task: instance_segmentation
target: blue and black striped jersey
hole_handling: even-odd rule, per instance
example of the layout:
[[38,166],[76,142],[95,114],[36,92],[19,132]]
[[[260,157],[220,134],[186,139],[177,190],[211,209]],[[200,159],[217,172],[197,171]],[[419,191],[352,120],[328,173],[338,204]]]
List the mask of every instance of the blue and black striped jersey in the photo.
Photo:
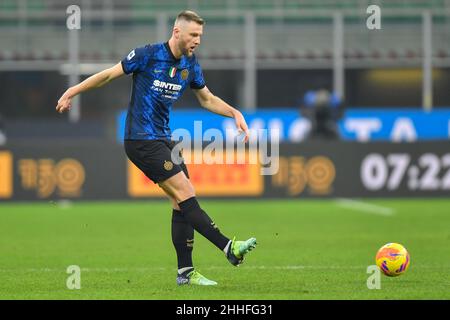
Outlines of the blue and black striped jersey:
[[125,74],[133,74],[132,91],[127,116],[125,130],[125,140],[137,140],[170,139],[171,133],[169,126],[169,116],[173,103],[179,98],[188,85],[194,89],[202,89],[205,85],[202,70],[195,56],[182,56],[179,60],[174,57],[167,42],[146,45],[132,50],[121,62]]

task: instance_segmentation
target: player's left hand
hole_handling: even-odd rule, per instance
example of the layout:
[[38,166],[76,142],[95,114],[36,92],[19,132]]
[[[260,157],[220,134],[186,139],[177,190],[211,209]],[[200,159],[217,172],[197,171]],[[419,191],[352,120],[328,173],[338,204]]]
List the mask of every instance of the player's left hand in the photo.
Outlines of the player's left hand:
[[250,135],[250,133],[246,122],[242,114],[240,112],[235,115],[236,126],[238,130],[239,134],[244,133],[245,135],[243,139],[244,143],[248,142]]

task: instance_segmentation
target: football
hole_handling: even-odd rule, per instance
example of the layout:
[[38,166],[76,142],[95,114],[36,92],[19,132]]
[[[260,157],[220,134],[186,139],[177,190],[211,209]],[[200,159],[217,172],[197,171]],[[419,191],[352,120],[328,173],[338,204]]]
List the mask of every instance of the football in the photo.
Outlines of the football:
[[409,266],[410,262],[410,256],[406,248],[400,244],[396,243],[388,243],[379,249],[376,255],[376,263],[383,273],[387,276],[393,277],[398,276],[406,272]]

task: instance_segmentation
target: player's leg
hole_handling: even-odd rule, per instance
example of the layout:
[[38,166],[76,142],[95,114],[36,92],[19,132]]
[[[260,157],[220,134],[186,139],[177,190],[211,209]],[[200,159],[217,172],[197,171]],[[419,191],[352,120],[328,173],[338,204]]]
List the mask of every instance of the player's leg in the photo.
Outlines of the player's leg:
[[231,240],[222,234],[216,225],[203,209],[202,210],[196,198],[194,189],[190,181],[183,172],[180,172],[166,180],[159,183],[160,187],[171,197],[177,202],[180,209],[185,216],[187,221],[192,225],[194,229],[205,237],[225,253],[230,263],[236,266],[242,263],[245,254],[252,250],[256,245],[256,239],[251,238],[246,241],[239,241]]
[[171,227],[172,241],[177,254],[178,266],[177,278],[176,279],[178,285],[184,285],[188,284],[199,285],[217,285],[217,282],[208,279],[194,269],[192,261],[192,255],[194,240],[194,229],[185,218],[180,209],[176,201],[172,199],[173,212],[172,217],[172,229]]
[[[172,162],[172,151],[174,147],[173,143],[163,140],[125,140],[124,145],[128,158],[149,178],[160,186],[170,198],[174,198],[188,222],[195,230],[204,236],[219,248],[224,251],[228,259],[233,265],[237,265],[243,261],[243,256],[256,245],[256,240],[252,238],[246,241],[233,241],[222,235],[218,229],[206,213],[200,207],[195,197],[194,189],[188,178],[187,169],[185,174],[183,170],[184,163],[178,164]],[[182,160],[181,153],[179,156]]]
[[196,198],[194,189],[190,181],[183,172],[179,172],[179,173],[164,181],[159,183],[162,189],[174,199],[175,199],[187,221],[191,224],[194,229],[205,237],[221,250],[225,248],[230,241],[230,239],[223,235],[212,220],[200,206]]
[[191,226],[182,213],[177,203],[174,199],[171,199],[173,208],[172,211],[171,232],[172,242],[176,252],[177,256],[178,271],[178,275],[180,275],[193,270],[192,254],[194,242],[194,228]]
[[178,271],[180,274],[191,269],[193,269],[192,254],[194,242],[194,229],[189,223],[184,216],[178,206],[176,202],[172,199],[173,206],[172,213],[171,234],[172,238],[172,242],[176,251],[177,255]]
[[[186,219],[175,199],[171,198],[172,204],[172,227],[171,229],[172,241],[176,250],[178,263],[178,269],[176,281],[178,285],[184,285],[188,284],[199,285],[217,285],[217,282],[208,279],[194,269],[192,261],[192,256],[194,241],[194,229]],[[188,178],[189,178],[188,170],[185,164],[181,162],[180,167]]]
[[[178,270],[178,275],[186,274],[193,270],[192,254],[194,243],[194,229],[187,220],[185,216],[182,212],[176,200],[169,196],[172,203],[172,217],[171,230],[172,242],[175,248],[177,254]],[[181,163],[181,168],[187,177],[189,177],[188,169],[184,163]]]
[[[165,142],[160,140],[126,140],[124,143],[125,151],[129,159],[150,179],[156,183],[169,177],[174,173],[182,170],[179,167],[173,166],[170,157],[171,153],[169,148]],[[177,254],[178,269],[177,276],[177,283],[181,284],[178,278],[180,272],[182,274],[193,271],[192,256],[192,247],[187,240],[193,239],[193,229],[181,213],[177,203],[169,196],[173,206],[172,215],[172,222],[171,227],[172,241]],[[190,282],[187,278],[185,282]]]

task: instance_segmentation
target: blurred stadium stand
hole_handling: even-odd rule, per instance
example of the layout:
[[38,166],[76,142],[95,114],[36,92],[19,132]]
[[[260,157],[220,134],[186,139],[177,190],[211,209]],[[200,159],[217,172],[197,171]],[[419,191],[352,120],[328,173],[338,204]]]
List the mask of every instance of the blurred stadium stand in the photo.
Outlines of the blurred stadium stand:
[[[71,4],[79,4],[82,9],[83,29],[90,31],[81,33],[81,45],[80,60],[86,62],[115,61],[135,46],[144,42],[158,41],[158,19],[162,17],[166,19],[165,31],[170,32],[173,16],[182,9],[191,8],[198,11],[207,18],[208,22],[203,44],[198,56],[211,68],[213,64],[218,68],[226,64],[230,69],[230,60],[242,60],[245,55],[243,32],[244,21],[243,15],[248,9],[257,16],[257,60],[261,62],[258,68],[329,67],[332,56],[332,13],[339,9],[345,16],[345,57],[349,67],[365,65],[412,65],[421,61],[421,12],[428,9],[434,14],[433,39],[433,52],[437,65],[450,66],[449,16],[450,0],[418,1],[391,0],[383,2],[383,27],[390,32],[369,33],[364,29],[367,6],[378,2],[357,0],[337,1],[288,0],[242,1],[141,1],[66,1],[44,0],[23,1],[2,0],[0,4],[1,36],[0,61],[64,61],[68,58],[67,39],[65,27],[65,8]],[[42,69],[52,67],[40,63]],[[219,60],[227,60],[218,66]]]
[[[198,53],[208,84],[215,93],[238,107],[286,107],[297,108],[297,99],[310,89],[333,89],[334,33],[334,13],[341,12],[344,21],[343,57],[345,66],[344,93],[347,103],[357,107],[422,107],[423,11],[432,13],[432,51],[434,107],[450,107],[450,95],[447,86],[450,80],[450,0],[398,0],[380,1],[358,0],[190,0],[186,1],[142,0],[104,0],[100,1],[84,0],[0,0],[0,82],[9,84],[0,88],[1,103],[0,110],[8,124],[17,121],[15,128],[25,128],[39,119],[48,122],[59,121],[53,109],[57,99],[68,86],[69,38],[66,26],[66,8],[73,4],[80,5],[82,17],[80,37],[79,63],[81,79],[122,59],[131,49],[144,44],[168,39],[175,14],[184,9],[197,10],[206,20],[205,32]],[[129,96],[130,79],[123,78],[94,93],[87,93],[82,96],[82,121],[102,123],[105,128],[102,132],[113,132],[116,112],[126,107]],[[382,30],[371,31],[366,28],[367,6],[378,3],[382,9]],[[188,92],[176,105],[181,108],[199,106],[192,94]],[[246,79],[249,72],[256,72],[255,96],[250,98]],[[255,20],[254,43],[248,44],[249,13]],[[254,44],[254,71],[248,67],[249,49]],[[93,124],[91,129],[84,131],[97,135],[98,131]]]

